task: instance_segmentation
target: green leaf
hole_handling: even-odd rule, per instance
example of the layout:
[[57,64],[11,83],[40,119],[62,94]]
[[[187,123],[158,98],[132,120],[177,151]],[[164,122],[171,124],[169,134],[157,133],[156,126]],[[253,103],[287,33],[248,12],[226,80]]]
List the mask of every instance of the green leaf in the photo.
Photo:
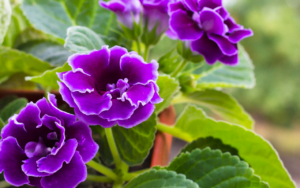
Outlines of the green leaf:
[[62,67],[58,67],[52,70],[49,70],[45,72],[41,75],[32,77],[25,77],[26,80],[29,81],[35,82],[40,84],[45,88],[50,87],[51,89],[58,90],[59,88],[57,81],[59,81],[59,79],[56,73],[63,72],[65,72],[71,70],[71,67],[67,64],[69,63],[65,63]]
[[13,47],[17,37],[21,33],[27,28],[31,25],[30,24],[23,14],[22,10],[21,10],[19,5],[13,8],[12,13],[10,24],[6,33],[3,43],[4,46]]
[[290,176],[284,167],[277,153],[270,143],[252,131],[241,126],[220,121],[216,121],[207,117],[203,112],[203,111],[193,106],[188,106],[184,112],[180,116],[176,124],[174,129],[182,134],[185,134],[194,140],[200,137],[207,137],[211,136],[218,139],[221,139],[224,144],[229,145],[237,149],[240,157],[244,159],[255,171],[256,174],[261,177],[262,181],[265,181],[269,183],[270,187],[275,188],[294,188],[295,186]]
[[214,88],[218,87],[227,88],[235,87],[246,88],[252,88],[255,86],[254,67],[248,55],[242,46],[240,44],[239,49],[239,64],[236,66],[227,66],[219,62],[218,62],[212,66],[206,64],[195,70],[192,74],[196,74],[199,78],[197,82],[198,82],[198,88],[202,89],[205,88]]
[[98,0],[61,0],[57,1],[53,0],[24,0],[22,7],[24,13],[29,20],[34,26],[36,28],[40,30],[53,35],[62,39],[66,39],[66,32],[69,27],[78,25],[87,27],[92,29],[97,33],[107,35],[110,28],[116,25],[117,23],[113,14],[113,13],[99,6]]
[[[4,121],[0,118],[0,131],[5,125]],[[1,134],[0,137],[1,139]]]
[[34,56],[40,59],[49,63],[53,66],[59,66],[64,65],[67,61],[68,57],[73,54],[66,49],[65,49],[63,45],[48,41],[33,41],[26,43],[18,47],[18,49]]
[[12,74],[19,73],[25,73],[25,74],[33,76],[38,75],[42,73],[47,70],[52,68],[48,63],[41,60],[29,54],[27,54],[23,52],[8,48],[4,47],[0,47],[0,60],[1,58],[0,65],[1,69],[0,70],[0,79],[11,76]]
[[[113,127],[112,130],[114,137],[121,159],[127,164],[131,166],[142,164],[144,160],[148,155],[151,148],[152,148],[153,142],[155,138],[156,128],[156,116],[154,113],[148,120],[132,128],[128,129],[118,126]],[[114,164],[110,152],[109,147],[107,147],[107,143],[105,134],[103,134],[105,128],[97,128],[100,129],[101,140],[100,143],[100,155],[104,162],[109,165]],[[105,148],[102,151],[101,147]]]
[[149,171],[142,174],[135,178],[127,184],[124,188],[198,188],[198,185],[190,180],[186,179],[185,175],[180,174],[176,174],[175,172],[163,170],[155,170],[153,169]]
[[234,98],[228,94],[215,90],[205,90],[203,91],[196,91],[192,93],[183,94],[183,95],[177,98],[172,101],[174,104],[177,103],[193,103],[202,106],[206,107],[215,113],[231,123],[235,123],[243,126],[249,129],[251,129],[254,123],[252,118]]
[[95,49],[100,50],[105,43],[104,42],[95,32],[90,29],[86,27],[76,26],[68,28],[67,33],[67,37],[65,41],[65,47],[71,51],[77,53],[87,53]]
[[255,175],[253,169],[249,168],[249,166],[246,162],[242,161],[236,156],[231,156],[230,153],[223,153],[219,150],[211,150],[209,147],[202,150],[198,149],[195,150],[190,153],[189,152],[181,154],[181,155],[173,160],[168,167],[165,168],[165,169],[186,175],[186,178],[191,180],[198,184],[202,188],[209,188],[213,187],[224,188],[230,188],[234,187],[241,188],[269,188],[268,184],[264,182],[261,182],[259,177]]
[[2,110],[2,109],[11,102],[15,100],[16,98],[17,100],[17,96],[15,95],[7,95],[3,97],[2,97],[0,101],[0,114]]
[[5,106],[2,110],[0,114],[0,118],[5,122],[7,122],[9,118],[15,114],[19,113],[20,110],[26,106],[28,102],[27,99],[23,98],[18,98],[20,99],[17,99]]
[[223,153],[228,152],[232,155],[240,156],[238,155],[238,151],[237,149],[232,147],[229,145],[225,145],[220,139],[216,139],[212,137],[207,137],[205,138],[200,138],[190,143],[184,148],[182,149],[180,153],[191,152],[196,149],[204,149],[208,147],[214,150],[217,149],[218,149]]
[[159,65],[159,71],[161,71],[165,73],[165,74],[169,74],[173,72],[181,62],[182,60],[182,58],[176,53],[175,49],[172,49],[172,50],[161,57],[160,57],[158,61]]
[[164,99],[163,102],[160,103],[155,105],[156,106],[155,111],[158,113],[162,111],[170,105],[172,100],[174,96],[179,90],[179,83],[173,78],[167,75],[162,75],[158,77],[157,84],[159,88],[159,93],[160,97]]
[[12,11],[9,0],[1,0],[0,3],[0,45],[1,45],[8,29],[10,23],[12,12]]
[[18,48],[22,45],[27,43],[31,41],[36,41],[49,40],[49,37],[47,35],[40,31],[32,27],[28,27],[17,36],[14,42],[13,48]]

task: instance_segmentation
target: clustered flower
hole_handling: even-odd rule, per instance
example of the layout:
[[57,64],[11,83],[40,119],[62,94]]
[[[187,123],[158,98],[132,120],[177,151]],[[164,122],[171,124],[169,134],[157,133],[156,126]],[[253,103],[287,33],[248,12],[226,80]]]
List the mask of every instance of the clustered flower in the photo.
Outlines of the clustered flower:
[[158,94],[159,89],[156,83],[158,76],[158,63],[154,60],[150,63],[144,62],[143,58],[135,52],[129,52],[124,48],[116,46],[110,49],[105,45],[100,51],[94,50],[88,54],[75,54],[69,58],[68,63],[72,67],[72,71],[57,74],[61,80],[60,84],[60,92],[63,98],[70,106],[74,108],[76,116],[84,122],[90,125],[100,125],[106,128],[114,126],[116,124],[123,127],[128,128],[135,126],[148,119],[154,111],[154,104],[162,101]]
[[19,114],[11,117],[8,124],[2,129],[0,145],[0,172],[4,172],[4,176],[7,182],[15,186],[20,186],[26,184],[46,188],[70,188],[75,187],[81,182],[85,180],[87,175],[87,171],[85,164],[94,157],[98,150],[98,145],[93,141],[90,128],[85,124],[76,120],[75,116],[59,110],[56,106],[56,100],[54,95],[48,95],[49,104],[44,97],[36,103],[29,103],[25,108],[21,110]]
[[237,43],[245,38],[254,35],[250,29],[244,29],[243,26],[236,24],[234,20],[222,5],[222,0],[182,0],[171,4],[170,5],[169,13],[170,15],[170,28],[180,40],[189,41],[193,52],[194,51],[204,56],[208,64],[214,64],[217,60],[227,65],[236,65],[238,62],[238,52]]

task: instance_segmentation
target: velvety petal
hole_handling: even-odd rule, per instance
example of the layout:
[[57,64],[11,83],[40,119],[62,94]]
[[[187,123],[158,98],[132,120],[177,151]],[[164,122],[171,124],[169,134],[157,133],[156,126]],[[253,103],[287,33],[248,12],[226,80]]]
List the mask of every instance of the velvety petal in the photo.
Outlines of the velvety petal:
[[25,130],[26,130],[29,132],[36,129],[36,127],[41,125],[42,123],[40,117],[40,111],[37,105],[31,102],[29,103],[28,103],[26,107],[22,109],[16,118],[16,119],[19,123],[23,123],[24,125]]
[[69,163],[75,153],[78,144],[76,139],[69,139],[69,141],[68,139],[59,151],[58,151],[56,155],[51,155],[51,154],[38,160],[37,163],[39,173],[40,172],[44,172],[52,174],[59,170],[63,165],[64,162]]
[[27,157],[30,158],[34,156],[34,152],[37,145],[37,142],[29,142],[25,145],[25,149],[24,150]]
[[174,12],[178,10],[182,10],[185,11],[186,10],[184,6],[181,1],[177,1],[179,2],[170,3],[169,6],[169,12]]
[[189,8],[189,10],[195,12],[199,11],[198,8],[198,4],[199,0],[185,0],[181,1],[183,2],[185,6]]
[[149,103],[144,106],[140,105],[134,112],[133,114],[129,119],[125,120],[118,120],[118,125],[123,127],[126,128],[130,128],[135,126],[147,120],[151,115],[154,111],[155,107],[154,104]]
[[244,29],[243,28],[243,26],[236,24],[233,18],[229,17],[229,18],[224,21],[224,22],[227,26],[228,28],[228,32],[231,33],[235,31],[236,30]]
[[37,162],[40,158],[39,156],[35,156],[35,157],[30,158],[23,161],[24,164],[22,166],[22,170],[27,176],[42,177],[50,175],[49,173],[41,172],[40,172],[37,170],[38,166],[37,167]]
[[236,44],[231,43],[228,39],[222,36],[213,34],[208,34],[208,38],[213,41],[217,44],[224,55],[232,56],[233,55],[237,54],[238,52]]
[[73,96],[74,101],[82,113],[86,114],[87,115],[97,115],[102,112],[109,109],[111,106],[112,105],[111,98],[110,96],[101,96],[98,92],[94,91],[95,92],[87,93],[81,93],[77,92],[71,93],[72,98]]
[[244,39],[245,38],[252,36],[253,36],[253,33],[251,29],[240,29],[242,30],[237,30],[232,33],[228,36],[228,40],[233,43],[237,43]]
[[155,91],[153,96],[150,102],[153,104],[156,104],[162,102],[163,100],[159,95],[159,88],[156,84],[152,83],[154,87],[154,89]]
[[39,181],[41,181],[41,177],[29,177],[29,182],[30,180],[29,185],[39,187],[37,188],[42,188],[41,182]]
[[109,128],[114,126],[116,123],[116,121],[109,121],[100,117],[97,115],[86,115],[82,113],[79,109],[75,108],[74,110],[76,115],[77,116],[79,120],[83,121],[85,124],[90,125],[100,125],[105,128]]
[[60,152],[60,150],[65,142],[65,128],[61,125],[59,123],[55,123],[57,127],[58,131],[55,132],[58,132],[60,134],[60,138],[59,142],[57,142],[55,143],[55,147],[52,148],[51,153],[51,154],[56,155],[59,150]]
[[60,124],[61,124],[61,121],[57,118],[53,116],[49,116],[48,114],[45,114],[41,119],[43,123],[43,126],[45,126],[49,128],[51,130],[56,130],[57,128],[56,124],[55,124],[56,122]]
[[85,74],[79,71],[75,72],[69,71],[63,75],[63,79],[62,82],[68,87],[71,92],[82,92],[80,93],[90,92],[94,91],[95,85],[94,79],[92,77]]
[[199,10],[201,10],[205,7],[207,7],[213,9],[218,8],[216,7],[222,6],[222,0],[199,0]]
[[136,107],[131,105],[129,101],[124,101],[124,102],[120,100],[116,99],[112,99],[112,105],[110,109],[99,114],[100,117],[108,120],[109,121],[113,121],[127,119],[131,116],[136,108]]
[[88,54],[75,54],[69,57],[68,62],[72,69],[74,71],[78,69],[82,70],[85,73],[92,76],[97,77],[98,74],[104,71],[104,68],[108,65],[109,61],[109,51],[107,46],[103,46],[101,50],[95,50],[91,52]]
[[83,123],[84,122],[77,122],[67,127],[66,128],[67,135],[67,139],[70,139],[75,138],[76,139],[78,143],[77,150],[81,156],[84,162],[86,163],[93,159],[95,156],[99,148],[99,147],[96,142],[95,143],[92,137],[92,132],[88,125]]
[[149,103],[153,96],[155,91],[153,85],[150,83],[145,85],[139,84],[135,85],[129,88],[128,91],[121,97],[126,99],[132,104],[130,105],[139,106],[140,104],[144,105],[148,103]]
[[219,7],[218,7],[214,9],[225,21],[229,16],[230,15],[227,11],[223,6]]
[[59,91],[61,95],[63,100],[67,103],[68,103],[69,106],[74,108],[75,107],[77,106],[74,101],[74,100],[71,95],[71,91],[69,89],[65,84],[61,82],[57,82],[59,86]]
[[126,8],[126,5],[121,1],[116,1],[112,0],[108,2],[103,1],[99,1],[100,6],[101,6],[106,9],[110,10],[114,12],[124,12]]
[[173,31],[171,31],[173,30],[169,28],[165,33],[168,37],[174,40],[177,40],[178,39],[177,34]]
[[128,83],[131,85],[138,83],[142,84],[146,84],[151,81],[156,81],[158,77],[158,63],[154,60],[151,61],[151,63],[145,63],[141,57],[137,55],[133,54],[127,54],[122,57],[121,62],[121,68],[123,72],[123,76],[128,79]]
[[202,12],[201,10],[199,17],[201,25],[203,30],[209,33],[212,33],[220,35],[224,35],[227,31],[228,30],[226,26],[223,22],[223,18],[217,13],[213,10],[208,8],[204,8]]
[[213,64],[220,58],[224,56],[219,48],[217,44],[209,39],[208,38],[206,34],[204,34],[201,38],[195,41],[191,42],[191,48],[194,52],[195,51],[204,56],[205,59],[208,64]]
[[233,66],[237,65],[238,63],[238,54],[231,56],[224,56],[219,59],[219,61],[226,65]]
[[3,170],[4,172],[4,177],[7,182],[15,186],[20,186],[29,183],[28,177],[25,174],[22,170],[21,165],[23,164],[23,160],[27,159],[26,155],[25,154],[19,145],[16,139],[12,137],[9,137],[0,142],[0,172],[1,174]]
[[200,38],[203,34],[203,32],[200,28],[197,22],[193,20],[190,16],[188,16],[186,12],[181,10],[177,10],[170,15],[170,26],[172,30],[176,33],[179,39],[184,40],[196,40]]
[[41,185],[45,188],[75,188],[77,185],[85,180],[87,176],[87,170],[85,164],[82,159],[79,153],[77,152],[76,152],[73,157],[69,164],[64,164],[62,168],[58,171],[52,175],[48,176],[42,178],[41,183]]

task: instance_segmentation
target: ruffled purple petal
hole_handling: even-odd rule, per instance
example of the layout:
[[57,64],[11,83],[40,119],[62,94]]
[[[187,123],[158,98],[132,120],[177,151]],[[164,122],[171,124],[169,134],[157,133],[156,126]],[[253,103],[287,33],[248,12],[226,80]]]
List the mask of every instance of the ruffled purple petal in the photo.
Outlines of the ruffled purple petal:
[[49,128],[51,130],[56,130],[57,128],[56,124],[54,123],[58,123],[61,124],[61,122],[58,118],[51,116],[50,116],[46,114],[41,118],[41,119],[43,123],[43,126],[45,126]]
[[9,137],[0,142],[0,174],[3,170],[4,172],[4,177],[7,182],[15,186],[19,186],[30,183],[29,182],[28,177],[26,176],[21,167],[23,163],[22,161],[28,158],[26,156],[25,154],[19,145],[16,139],[17,138]]
[[65,84],[61,82],[57,82],[59,86],[59,91],[61,95],[63,100],[67,103],[70,105],[68,106],[75,108],[73,107],[77,107],[77,106],[74,101],[74,100],[71,95],[71,92]]
[[99,148],[99,147],[96,142],[95,143],[92,137],[92,133],[91,130],[88,125],[87,125],[82,122],[77,122],[73,124],[66,127],[67,137],[67,139],[70,139],[75,138],[76,139],[78,143],[77,150],[81,156],[83,161],[86,163],[90,161],[96,154]]
[[127,119],[132,116],[133,113],[136,108],[136,107],[131,105],[129,101],[124,101],[124,102],[120,100],[116,99],[112,99],[112,105],[110,109],[99,114],[100,117],[108,120],[109,121],[113,121]]
[[126,8],[126,5],[121,1],[115,1],[114,0],[107,2],[103,1],[99,1],[100,6],[101,6],[106,9],[110,10],[114,12],[125,12]]
[[58,151],[59,151],[65,142],[65,128],[61,125],[59,123],[55,123],[57,127],[58,131],[56,132],[60,133],[60,139],[59,141],[55,143],[55,147],[52,148],[51,153],[51,154],[56,155]]
[[41,181],[41,177],[29,177],[29,182],[30,180],[29,185],[34,186],[39,188],[43,188],[40,182]]
[[137,55],[131,54],[126,55],[122,56],[121,61],[121,69],[123,72],[123,76],[128,79],[128,83],[131,85],[139,83],[142,84],[146,84],[151,81],[156,81],[158,77],[158,71],[157,73],[158,67],[158,63],[154,60],[151,61],[151,63],[145,63],[141,57]]
[[217,44],[224,55],[226,55],[230,56],[234,55],[238,53],[238,50],[236,44],[231,43],[228,39],[222,36],[213,34],[208,34],[208,38],[213,41]]
[[213,33],[219,35],[223,35],[229,30],[223,22],[223,18],[217,13],[213,10],[208,8],[204,8],[202,12],[201,10],[199,17],[201,25],[203,30],[209,33]]
[[181,10],[186,11],[185,7],[184,6],[181,1],[177,1],[179,2],[170,3],[169,6],[169,12],[174,12],[178,10]]
[[224,20],[228,19],[230,15],[226,9],[222,6],[220,7],[218,7],[213,10],[216,11]]
[[69,71],[63,75],[63,80],[62,80],[72,93],[73,92],[80,92],[82,93],[89,92],[89,93],[94,91],[95,83],[94,79],[92,77],[85,74],[79,71],[75,72]]
[[16,118],[17,122],[25,124],[24,125],[24,127],[27,132],[34,131],[36,130],[36,127],[42,125],[42,123],[40,119],[40,110],[37,105],[31,102],[32,103],[28,103],[26,107],[22,109]]
[[77,117],[82,121],[88,125],[99,125],[105,128],[109,128],[114,126],[116,123],[116,121],[109,121],[100,117],[97,115],[86,115],[82,113],[79,109],[75,108],[74,110]]
[[108,65],[109,61],[109,51],[107,46],[103,46],[101,50],[97,51],[93,51],[88,54],[75,54],[69,57],[68,62],[74,72],[78,69],[85,73],[94,77],[97,78],[97,75],[104,71],[105,67]]
[[253,36],[253,33],[251,29],[240,29],[242,30],[237,30],[232,33],[228,36],[228,40],[233,43],[235,43],[235,44],[248,37]]
[[131,128],[145,121],[151,116],[154,111],[155,107],[153,104],[149,103],[144,106],[140,105],[134,112],[133,114],[129,119],[125,120],[118,120],[118,125],[123,127],[126,128]]
[[153,85],[150,83],[146,85],[139,84],[135,85],[128,89],[128,90],[122,97],[126,98],[131,104],[131,105],[135,106],[139,106],[139,104],[145,105],[146,104],[150,102],[150,101],[153,97],[155,91]]
[[156,104],[161,102],[165,99],[162,99],[159,95],[159,88],[156,84],[152,83],[155,91],[153,96],[150,102],[153,104]]
[[79,153],[77,152],[76,152],[73,157],[69,164],[64,164],[62,168],[58,171],[52,175],[44,177],[41,180],[41,185],[45,188],[73,188],[77,186],[77,185],[85,180],[87,176],[87,170],[85,164],[82,159]]
[[228,32],[231,33],[235,31],[236,30],[244,29],[243,28],[243,26],[236,24],[233,18],[229,17],[229,18],[224,21],[224,22],[228,28]]
[[219,61],[226,65],[233,66],[237,65],[238,63],[238,54],[231,56],[224,56],[219,59]]
[[38,161],[40,157],[39,156],[35,156],[35,157],[30,158],[23,161],[24,164],[22,166],[22,170],[27,176],[42,177],[50,175],[49,173],[41,172],[38,171],[37,168],[38,170],[37,161]]
[[201,10],[205,7],[207,7],[213,9],[218,8],[216,7],[222,6],[222,0],[199,0],[199,10]]
[[111,96],[107,95],[108,96],[101,96],[98,92],[94,91],[95,92],[87,93],[83,93],[75,92],[71,93],[72,97],[73,97],[74,101],[82,113],[86,114],[87,115],[97,115],[106,110],[110,109],[112,104],[111,100]]
[[199,11],[198,8],[198,0],[184,0],[182,1],[187,8],[191,11],[195,12]]
[[181,10],[177,10],[170,15],[170,26],[172,30],[176,33],[179,39],[184,40],[196,40],[200,38],[203,34],[203,32],[200,28],[197,22],[196,22],[189,16],[188,16],[186,12]]
[[213,64],[220,58],[224,56],[216,43],[212,41],[208,38],[206,34],[204,34],[201,38],[195,41],[191,42],[191,48],[194,52],[195,51],[204,56],[205,59],[208,64]]
[[63,165],[64,162],[69,163],[74,155],[78,144],[76,139],[69,139],[71,140],[67,140],[60,150],[58,151],[56,155],[49,155],[38,160],[37,162],[38,170],[39,172],[50,173],[50,174],[54,173],[60,169]]

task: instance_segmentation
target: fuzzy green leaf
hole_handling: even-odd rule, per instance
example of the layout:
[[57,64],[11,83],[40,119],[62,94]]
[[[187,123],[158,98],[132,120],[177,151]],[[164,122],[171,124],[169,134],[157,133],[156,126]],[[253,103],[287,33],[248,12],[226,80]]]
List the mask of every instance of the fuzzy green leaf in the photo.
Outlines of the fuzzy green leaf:
[[246,162],[242,161],[236,156],[231,156],[230,153],[223,153],[219,150],[212,150],[208,147],[202,150],[198,149],[191,152],[183,153],[172,161],[169,166],[165,168],[165,169],[186,175],[186,178],[191,180],[198,184],[202,188],[209,188],[213,187],[224,188],[268,188],[268,184],[264,182],[261,182],[259,177],[255,175],[253,169],[249,168],[249,166]]
[[69,63],[65,63],[62,67],[58,67],[52,70],[49,70],[45,72],[41,75],[32,77],[25,77],[26,80],[29,81],[35,82],[40,84],[44,87],[46,88],[49,87],[52,89],[57,90],[59,89],[59,87],[57,83],[58,80],[59,82],[59,79],[56,73],[64,72],[67,71],[71,70],[71,67],[67,64]]
[[262,181],[265,181],[269,183],[270,187],[275,188],[295,188],[295,186],[277,153],[270,143],[252,131],[241,126],[211,119],[206,116],[203,111],[193,106],[188,106],[178,119],[174,129],[181,133],[189,136],[189,139],[195,140],[201,137],[207,137],[211,136],[221,140],[224,144],[229,145],[237,149],[240,157],[244,159],[255,171],[256,174],[261,177]]
[[155,111],[158,113],[162,111],[170,105],[172,100],[174,96],[179,90],[179,84],[175,79],[170,77],[171,76],[164,75],[162,75],[158,77],[157,84],[159,88],[159,93],[160,97],[164,99],[163,102],[160,103],[155,105],[156,106]]
[[17,99],[13,101],[7,105],[1,110],[0,117],[3,121],[3,122],[7,122],[9,118],[15,114],[19,113],[20,110],[26,106],[28,101],[26,101],[28,100],[24,98],[21,98]]
[[90,29],[86,27],[76,26],[68,28],[67,33],[67,37],[65,41],[65,47],[71,51],[77,53],[87,53],[94,49],[99,50],[101,49],[103,45],[105,45],[104,41],[100,38],[100,36]]
[[135,178],[127,184],[124,188],[199,188],[198,185],[190,180],[186,179],[185,175],[180,174],[176,174],[175,172],[164,170],[155,170],[153,169],[149,171],[142,174]]
[[0,3],[0,45],[1,45],[8,29],[10,23],[12,12],[12,11],[9,0],[1,0]]

